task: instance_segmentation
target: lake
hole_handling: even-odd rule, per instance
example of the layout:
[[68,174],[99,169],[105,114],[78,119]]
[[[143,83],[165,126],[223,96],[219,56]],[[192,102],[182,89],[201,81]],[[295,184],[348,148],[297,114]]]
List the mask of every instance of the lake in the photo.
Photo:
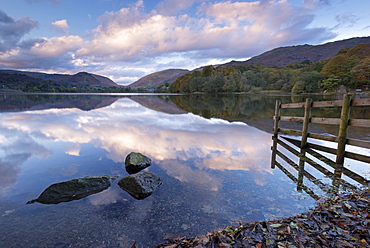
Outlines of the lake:
[[[0,233],[0,247],[130,247],[136,241],[138,247],[153,247],[168,238],[199,235],[240,222],[246,222],[287,217],[309,210],[315,205],[315,200],[303,190],[297,190],[297,185],[278,168],[271,169],[272,122],[275,100],[280,99],[283,103],[304,101],[306,96],[238,95],[221,96],[199,95],[92,95],[87,94],[73,95],[32,94],[28,95],[4,95],[0,96]],[[119,177],[108,189],[81,199],[57,204],[25,203],[38,197],[51,184],[83,177],[104,175]],[[163,183],[152,195],[142,200],[137,200],[117,185],[119,179],[128,175],[124,163],[126,156],[131,152],[139,152],[151,158],[153,164],[145,170],[154,173],[160,177]],[[369,180],[369,169],[360,164],[355,166],[357,171]],[[305,184],[320,195],[325,193],[313,183],[306,179]],[[336,132],[326,126],[313,126],[316,131],[323,133]],[[368,132],[359,130],[353,134],[370,140]],[[334,100],[337,96],[313,96],[317,100]],[[315,174],[330,185],[329,178]],[[333,112],[324,115],[337,115]]]

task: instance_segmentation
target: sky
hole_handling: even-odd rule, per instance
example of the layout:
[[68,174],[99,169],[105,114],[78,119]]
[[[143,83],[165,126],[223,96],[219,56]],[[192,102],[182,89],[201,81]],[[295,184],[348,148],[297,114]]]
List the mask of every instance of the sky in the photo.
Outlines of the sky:
[[119,84],[126,85],[134,82],[140,78],[154,72],[174,68],[187,69],[191,70],[205,65],[225,63],[234,60],[245,60],[277,47],[308,44],[313,45],[355,37],[370,36],[370,1],[366,0],[247,0],[243,1],[205,0],[19,0],[0,0],[0,69],[9,69],[71,74],[84,71],[108,77]]

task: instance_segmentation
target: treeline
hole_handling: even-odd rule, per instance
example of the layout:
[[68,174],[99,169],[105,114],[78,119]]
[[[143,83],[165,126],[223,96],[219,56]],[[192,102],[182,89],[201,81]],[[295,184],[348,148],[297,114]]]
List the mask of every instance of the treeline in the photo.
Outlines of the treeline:
[[215,68],[212,66],[207,66],[200,70],[185,74],[172,83],[158,86],[154,92],[186,93],[203,92],[208,93],[231,92],[249,92],[253,93],[257,92],[270,91],[290,93],[301,93],[330,92],[334,91],[343,86],[348,90],[359,89],[368,90],[370,85],[370,43],[362,43],[350,49],[343,49],[339,51],[337,55],[328,60],[323,60],[319,62],[312,62],[308,60],[301,62],[296,62],[283,67],[271,67],[259,64],[250,65],[222,66]]
[[95,85],[84,85],[60,82],[58,81],[38,79],[22,74],[14,74],[0,73],[0,90],[13,90],[25,92],[36,92],[59,93],[143,93],[148,91],[143,88],[119,87],[110,87]]

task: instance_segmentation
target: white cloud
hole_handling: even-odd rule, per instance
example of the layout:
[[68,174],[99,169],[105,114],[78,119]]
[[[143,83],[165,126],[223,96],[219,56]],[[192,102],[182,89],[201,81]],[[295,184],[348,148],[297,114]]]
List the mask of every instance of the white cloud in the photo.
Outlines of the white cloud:
[[55,31],[59,34],[65,35],[69,35],[69,30],[70,32],[69,26],[66,19],[62,19],[64,20],[59,20],[52,23],[51,25]]
[[82,38],[78,36],[64,36],[60,37],[46,38],[43,42],[39,43],[37,43],[31,48],[31,52],[35,55],[39,57],[57,57],[69,52],[73,52],[81,46],[83,42]]
[[[91,42],[76,52],[76,56],[93,56],[97,59],[108,59],[112,61],[128,61],[145,57],[153,57],[175,53],[194,51],[210,58],[241,57],[248,57],[279,45],[298,44],[303,40],[317,42],[333,37],[333,33],[323,28],[308,28],[314,17],[308,9],[291,6],[286,0],[281,1],[249,2],[237,2],[203,3],[199,10],[197,16],[184,15],[172,16],[158,13],[166,13],[163,11],[146,13],[142,12],[142,0],[134,6],[129,8],[124,8],[116,12],[107,12],[100,19],[101,25],[94,30],[94,36]],[[182,4],[174,4],[174,9],[180,9],[191,5],[195,1],[187,1]],[[160,4],[158,8],[170,4],[165,1]]]

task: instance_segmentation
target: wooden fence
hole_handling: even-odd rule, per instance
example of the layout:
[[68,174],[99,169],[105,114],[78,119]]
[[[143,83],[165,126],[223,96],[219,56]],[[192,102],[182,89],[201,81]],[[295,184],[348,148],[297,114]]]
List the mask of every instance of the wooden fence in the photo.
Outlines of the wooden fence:
[[[345,148],[346,144],[347,144],[370,149],[370,142],[368,141],[347,138],[348,128],[349,126],[362,127],[370,127],[370,119],[350,119],[351,106],[370,106],[370,99],[358,99],[352,100],[348,94],[344,94],[344,100],[330,101],[312,102],[312,99],[306,99],[306,102],[299,103],[283,104],[277,99],[276,103],[274,121],[274,137],[277,137],[279,132],[295,135],[302,136],[301,141],[300,148],[312,148],[326,152],[331,153],[336,155],[336,163],[342,165],[345,157],[365,162],[370,163],[370,157],[346,151]],[[341,107],[341,118],[331,118],[311,117],[311,109],[317,107]],[[339,125],[339,132],[337,136],[333,136],[314,133],[309,133],[309,123]],[[303,122],[303,126],[302,131],[279,128],[279,121],[290,121]],[[280,110],[284,108],[304,108],[304,117],[290,116],[280,116]],[[316,145],[307,142],[307,138],[311,138],[328,141],[335,142],[337,143],[337,149],[334,149]]]
[[[315,194],[301,184],[304,176],[316,183],[320,183],[303,168],[306,162],[325,175],[342,184],[347,184],[341,179],[342,173],[363,185],[369,186],[370,181],[343,166],[345,157],[367,163],[370,163],[370,157],[364,155],[346,151],[346,144],[369,149],[370,149],[370,142],[365,140],[351,139],[347,137],[349,126],[360,127],[366,127],[370,128],[370,119],[350,119],[351,107],[356,106],[370,106],[370,99],[356,99],[352,100],[350,95],[345,94],[343,100],[314,102],[310,99],[306,99],[306,102],[298,103],[283,104],[278,100],[276,101],[274,121],[274,131],[272,151],[271,168],[277,166],[294,181],[298,183],[299,187],[303,187],[310,195]],[[321,107],[341,107],[341,114],[340,118],[329,118],[315,117],[311,116],[311,112],[312,108],[319,108]],[[322,124],[339,125],[338,135],[334,136],[309,132],[309,123]],[[302,130],[294,130],[279,127],[279,121],[284,121],[303,122]],[[281,109],[288,109],[290,108],[304,108],[304,116],[281,116]],[[297,179],[276,160],[277,155],[299,172]],[[336,142],[336,149],[308,142],[308,138]],[[278,144],[282,147],[299,158],[299,164],[294,163],[290,158],[277,149]],[[306,156],[307,153],[328,165],[334,169],[334,173],[326,169]],[[292,135],[301,136],[300,140],[279,136],[279,132]],[[316,151],[321,151],[335,155],[335,162]]]

